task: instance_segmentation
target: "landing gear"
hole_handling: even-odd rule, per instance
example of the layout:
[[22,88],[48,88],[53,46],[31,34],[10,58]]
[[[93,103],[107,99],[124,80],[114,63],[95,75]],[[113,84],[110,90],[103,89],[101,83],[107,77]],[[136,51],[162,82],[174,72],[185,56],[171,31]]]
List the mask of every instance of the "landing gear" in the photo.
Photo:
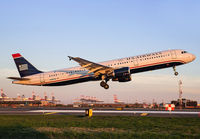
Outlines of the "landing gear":
[[109,85],[106,83],[109,81],[109,77],[108,79],[106,75],[102,75],[104,76],[101,76],[102,82],[101,80],[100,86],[106,89],[109,89]]
[[174,71],[174,75],[177,76],[178,76],[179,73],[176,71],[176,67],[174,65],[173,69]]
[[100,84],[100,86],[106,88],[104,89],[109,89],[109,85],[104,81],[103,80]]
[[105,89],[109,89],[109,85],[107,83],[104,87]]

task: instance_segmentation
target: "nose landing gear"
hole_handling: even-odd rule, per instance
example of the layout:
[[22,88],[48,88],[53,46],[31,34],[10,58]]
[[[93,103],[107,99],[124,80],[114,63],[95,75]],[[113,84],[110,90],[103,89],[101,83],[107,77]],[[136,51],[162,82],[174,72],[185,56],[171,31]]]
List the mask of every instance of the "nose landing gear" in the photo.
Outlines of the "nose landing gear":
[[177,76],[178,76],[179,73],[176,71],[176,67],[174,65],[173,69],[174,71],[174,75]]

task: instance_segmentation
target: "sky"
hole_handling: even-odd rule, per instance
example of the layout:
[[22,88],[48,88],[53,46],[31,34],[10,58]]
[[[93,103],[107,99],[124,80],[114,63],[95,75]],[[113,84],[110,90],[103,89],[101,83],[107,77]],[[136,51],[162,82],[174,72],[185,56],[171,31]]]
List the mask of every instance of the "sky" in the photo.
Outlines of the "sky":
[[[14,0],[10,1],[4,0],[0,0],[0,86],[8,96],[15,97],[19,94],[23,94],[27,97],[31,97],[33,91],[41,96],[46,92],[49,96],[52,93],[65,104],[72,103],[79,95],[94,96],[106,102],[113,102],[113,94],[117,94],[119,99],[129,103],[138,102],[146,102],[150,103],[153,99],[158,102],[169,102],[178,98],[178,81],[182,79],[183,85],[183,97],[188,99],[197,100],[200,104],[200,64],[199,60],[200,48],[200,0],[194,0],[190,1],[186,0],[105,0],[98,1],[90,0],[41,0]],[[119,58],[149,53],[168,49],[183,49],[196,55],[196,60],[189,64],[177,67],[179,74],[178,78],[174,76],[172,68],[142,73],[134,74],[132,76],[133,81],[125,83],[109,82],[110,89],[106,90],[99,86],[99,81],[60,87],[39,87],[16,85],[12,84],[11,81],[6,78],[10,76],[19,76],[18,72],[11,56],[14,53],[20,53],[36,67],[43,71],[48,71],[76,66],[78,66],[77,62],[69,61],[67,56],[77,56],[95,62],[99,62]]]

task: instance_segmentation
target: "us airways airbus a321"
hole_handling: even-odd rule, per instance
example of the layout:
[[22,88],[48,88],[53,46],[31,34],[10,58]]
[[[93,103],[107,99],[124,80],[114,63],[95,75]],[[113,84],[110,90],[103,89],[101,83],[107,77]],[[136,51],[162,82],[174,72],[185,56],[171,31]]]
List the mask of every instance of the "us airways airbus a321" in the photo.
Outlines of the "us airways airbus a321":
[[18,53],[12,55],[20,75],[20,77],[7,77],[13,80],[13,84],[31,85],[40,86],[56,86],[67,85],[84,82],[91,81],[101,81],[100,86],[106,89],[110,88],[109,87],[108,82],[110,80],[120,82],[128,82],[132,80],[131,75],[136,73],[167,68],[172,67],[176,76],[179,74],[176,70],[176,66],[186,64],[191,62],[196,59],[195,55],[183,50],[166,50],[168,51],[163,51],[130,57],[103,62],[97,63],[93,62],[77,57],[73,57],[69,56],[69,59],[77,62],[81,66],[47,72],[40,71],[36,68],[23,57]]

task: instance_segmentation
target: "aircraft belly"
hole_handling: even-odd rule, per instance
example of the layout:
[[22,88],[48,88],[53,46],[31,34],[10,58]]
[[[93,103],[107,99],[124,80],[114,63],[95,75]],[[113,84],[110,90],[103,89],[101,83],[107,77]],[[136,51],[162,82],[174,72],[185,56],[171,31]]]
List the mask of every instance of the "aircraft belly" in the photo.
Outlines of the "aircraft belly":
[[98,80],[93,77],[83,77],[85,78],[80,78],[68,80],[58,81],[44,84],[43,86],[61,86],[74,84],[79,83],[91,81],[93,81]]
[[166,68],[167,68],[180,65],[185,64],[181,62],[176,61],[178,62],[176,62],[166,63],[153,65],[149,66],[147,66],[141,67],[143,66],[136,68],[138,67],[131,69],[131,72],[132,74],[142,72],[148,71],[161,69]]

